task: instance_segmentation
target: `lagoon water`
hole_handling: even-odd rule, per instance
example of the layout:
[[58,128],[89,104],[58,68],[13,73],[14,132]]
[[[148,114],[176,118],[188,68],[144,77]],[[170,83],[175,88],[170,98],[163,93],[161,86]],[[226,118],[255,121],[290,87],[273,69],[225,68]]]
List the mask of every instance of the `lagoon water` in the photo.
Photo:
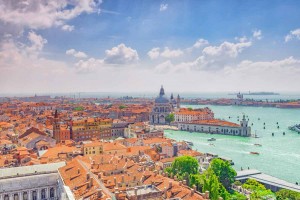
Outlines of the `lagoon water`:
[[[249,167],[253,169],[257,169],[267,174],[283,179],[292,183],[300,182],[300,134],[292,131],[288,130],[288,126],[294,125],[300,123],[300,109],[286,109],[259,107],[227,106],[197,105],[191,105],[186,107],[198,108],[203,107],[208,107],[212,109],[216,118],[223,119],[238,123],[237,115],[241,120],[243,113],[249,118],[249,124],[252,128],[252,133],[256,133],[260,138],[248,138],[236,136],[231,136],[193,132],[192,133],[184,131],[165,131],[165,136],[179,141],[183,140],[192,141],[194,144],[193,149],[196,149],[201,152],[208,152],[217,154],[221,157],[231,158],[235,163],[234,168],[239,171],[242,166],[245,170]],[[216,141],[212,142],[208,142],[207,139],[212,137],[216,138]],[[251,151],[261,153],[258,155],[249,154]],[[253,145],[257,143],[263,146],[260,147]],[[209,143],[213,143],[215,145],[209,145]],[[264,122],[266,128],[264,130]],[[282,135],[284,131],[286,135]],[[273,132],[275,136],[271,136]]]

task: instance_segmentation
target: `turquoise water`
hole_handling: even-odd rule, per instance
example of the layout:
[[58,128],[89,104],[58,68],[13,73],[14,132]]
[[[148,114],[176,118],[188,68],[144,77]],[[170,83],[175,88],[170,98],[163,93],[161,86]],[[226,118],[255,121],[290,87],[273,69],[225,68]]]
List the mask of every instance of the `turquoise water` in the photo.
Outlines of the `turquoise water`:
[[[232,159],[235,163],[234,168],[239,171],[242,167],[245,169],[249,167],[257,169],[263,172],[293,183],[300,182],[300,134],[288,130],[288,126],[300,123],[300,109],[282,109],[274,108],[252,107],[226,106],[216,106],[206,105],[214,111],[216,118],[223,119],[238,123],[237,116],[241,119],[243,113],[249,117],[249,126],[253,123],[252,130],[253,135],[255,131],[260,138],[247,138],[235,136],[214,135],[203,133],[179,131],[164,131],[167,137],[175,139],[179,141],[184,140],[192,141],[194,144],[194,148],[201,152],[208,152],[216,154],[220,156]],[[216,138],[216,141],[212,142],[208,142],[207,139],[212,137]],[[197,108],[206,106],[191,105],[187,107]],[[248,153],[252,151],[260,153],[260,155],[253,155]],[[253,145],[257,143],[263,146],[260,147]],[[215,145],[209,145],[209,143],[213,143]],[[266,129],[263,129],[265,123]],[[275,136],[271,136],[273,132]],[[285,132],[285,137],[282,133]]]

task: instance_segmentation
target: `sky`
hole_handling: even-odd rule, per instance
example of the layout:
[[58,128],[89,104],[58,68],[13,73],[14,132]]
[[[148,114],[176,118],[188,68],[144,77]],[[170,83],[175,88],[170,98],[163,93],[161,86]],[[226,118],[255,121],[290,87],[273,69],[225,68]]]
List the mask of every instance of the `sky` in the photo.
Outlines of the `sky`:
[[162,84],[167,92],[228,92],[247,91],[300,92],[300,0],[272,1],[260,0],[149,0],[59,0],[42,1],[38,0],[0,0],[0,94],[17,93],[95,92],[157,92]]

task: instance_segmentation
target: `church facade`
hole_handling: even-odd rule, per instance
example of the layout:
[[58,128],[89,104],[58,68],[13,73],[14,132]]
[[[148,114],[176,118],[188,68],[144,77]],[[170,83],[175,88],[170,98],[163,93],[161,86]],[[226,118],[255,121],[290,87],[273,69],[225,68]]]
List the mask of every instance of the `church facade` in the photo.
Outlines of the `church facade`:
[[180,96],[178,95],[176,101],[174,98],[172,93],[170,99],[166,97],[165,92],[163,86],[162,86],[160,90],[159,96],[155,98],[154,105],[150,114],[150,118],[149,120],[151,124],[156,125],[162,125],[167,123],[166,120],[166,118],[169,114],[174,112],[175,110],[180,108]]

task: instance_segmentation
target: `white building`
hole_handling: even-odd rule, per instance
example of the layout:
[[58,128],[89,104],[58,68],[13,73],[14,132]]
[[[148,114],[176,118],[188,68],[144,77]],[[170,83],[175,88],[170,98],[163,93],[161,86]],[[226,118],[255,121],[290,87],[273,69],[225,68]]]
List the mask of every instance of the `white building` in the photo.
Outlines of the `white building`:
[[65,162],[61,162],[57,163],[45,164],[38,165],[26,166],[0,169],[0,200],[55,200],[68,199],[65,194],[61,180],[58,172],[58,168],[65,166]]
[[251,136],[251,127],[248,126],[248,122],[245,118],[245,116],[244,115],[240,125],[238,124],[222,120],[215,119],[209,120],[204,120],[185,122],[179,122],[178,125],[178,129],[181,130],[195,132],[200,132],[218,134],[231,135],[240,136],[244,136],[246,137]]

